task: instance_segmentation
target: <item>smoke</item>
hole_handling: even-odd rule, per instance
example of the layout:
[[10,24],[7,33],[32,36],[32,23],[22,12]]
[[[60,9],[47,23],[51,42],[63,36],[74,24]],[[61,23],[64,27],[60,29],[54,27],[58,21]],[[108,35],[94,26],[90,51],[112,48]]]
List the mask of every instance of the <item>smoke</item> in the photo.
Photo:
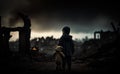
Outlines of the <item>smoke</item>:
[[[70,26],[72,31],[76,33],[83,32],[87,32],[85,33],[91,32],[102,29],[109,30],[110,28],[109,24],[113,21],[119,21],[120,15],[119,16],[120,11],[118,9],[120,8],[119,4],[114,3],[109,1],[110,2],[104,3],[106,2],[98,2],[100,3],[94,2],[96,3],[90,2],[79,2],[75,0],[73,1],[69,0],[0,0],[0,15],[2,16],[3,20],[3,21],[2,25],[5,26],[10,26],[8,27],[14,26],[18,26],[18,22],[20,25],[22,22],[18,15],[17,14],[18,12],[22,12],[30,16],[31,21],[32,25],[32,30],[37,31],[60,31],[62,27],[66,25]],[[116,5],[111,5],[114,4]]]
[[15,15],[19,12],[20,12],[29,6],[29,4],[28,0],[16,0],[18,1],[14,0],[0,0],[0,6],[1,4],[0,9],[0,15],[2,16],[3,20],[3,25],[6,26],[14,26],[17,22],[19,19],[17,15]]

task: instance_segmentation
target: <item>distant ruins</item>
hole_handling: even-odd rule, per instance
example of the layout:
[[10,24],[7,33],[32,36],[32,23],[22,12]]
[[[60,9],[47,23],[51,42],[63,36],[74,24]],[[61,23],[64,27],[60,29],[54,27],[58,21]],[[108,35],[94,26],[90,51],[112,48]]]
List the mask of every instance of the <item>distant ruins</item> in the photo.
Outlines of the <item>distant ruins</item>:
[[117,67],[120,61],[118,61],[118,59],[120,56],[119,51],[120,53],[119,47],[120,49],[119,43],[120,45],[120,25],[119,23],[117,27],[115,27],[115,26],[112,22],[111,25],[113,29],[113,31],[101,31],[103,30],[99,31],[95,31],[94,34],[94,39],[91,39],[83,43],[82,47],[81,58],[85,63],[85,59],[87,62],[88,64],[89,62],[89,66],[91,66],[95,68],[99,68],[102,67],[100,68],[106,67],[107,70],[109,68],[113,69],[113,65],[115,69],[116,65]]
[[30,50],[30,39],[31,31],[30,26],[31,28],[31,22],[29,17],[28,16],[21,13],[17,14],[20,16],[24,23],[24,26],[22,27],[11,28],[3,27],[1,25],[1,15],[0,18],[0,56],[5,56],[3,57],[8,56],[12,53],[11,52],[9,46],[9,40],[12,36],[11,37],[10,32],[17,31],[19,32],[19,51],[20,55],[24,56],[28,54],[29,54]]
[[111,40],[116,39],[116,37],[119,31],[119,28],[117,28],[117,30],[115,26],[112,22],[111,25],[113,29],[113,31],[101,31],[103,30],[99,31],[95,31],[94,34],[94,39],[98,39],[107,41]]

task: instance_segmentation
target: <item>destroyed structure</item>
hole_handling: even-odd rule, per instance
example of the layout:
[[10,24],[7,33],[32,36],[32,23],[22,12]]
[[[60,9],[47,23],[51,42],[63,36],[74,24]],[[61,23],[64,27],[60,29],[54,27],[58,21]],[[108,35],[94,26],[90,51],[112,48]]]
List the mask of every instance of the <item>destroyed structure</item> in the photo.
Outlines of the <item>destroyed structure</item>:
[[1,25],[1,16],[0,19],[0,56],[4,57],[7,56],[11,55],[11,52],[9,46],[9,41],[12,36],[11,37],[10,32],[18,31],[19,33],[19,54],[23,56],[28,55],[30,51],[30,39],[31,31],[30,26],[31,28],[31,22],[29,17],[28,16],[21,13],[17,14],[21,17],[24,23],[24,26],[22,27],[17,27],[13,28],[3,27]]
[[84,61],[84,63],[85,63],[92,67],[94,67],[95,69],[102,70],[100,69],[109,70],[115,70],[113,69],[117,70],[117,66],[119,66],[119,62],[120,54],[119,55],[120,51],[119,48],[120,40],[119,25],[117,29],[113,23],[111,23],[111,25],[113,29],[113,31],[95,31],[94,34],[94,39],[91,39],[87,41],[82,44],[82,51],[80,57],[82,58],[80,59]]

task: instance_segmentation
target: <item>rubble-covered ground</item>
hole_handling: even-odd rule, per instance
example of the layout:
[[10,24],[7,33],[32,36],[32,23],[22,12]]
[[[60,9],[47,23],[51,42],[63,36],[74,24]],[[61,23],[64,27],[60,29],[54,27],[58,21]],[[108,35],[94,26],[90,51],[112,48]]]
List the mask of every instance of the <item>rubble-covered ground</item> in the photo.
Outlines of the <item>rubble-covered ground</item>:
[[[19,58],[14,59],[16,58],[6,59],[4,58],[2,62],[0,68],[1,66],[1,71],[3,71],[3,73],[17,73],[15,74],[21,73],[19,74],[24,73],[37,73],[35,72],[40,73],[65,73],[69,71],[64,72],[62,71],[57,72],[59,71],[56,71],[55,66],[56,68],[56,63],[55,65],[54,60],[52,61],[40,61],[31,59],[27,57],[22,58],[24,57],[21,58],[17,59]],[[93,66],[89,65],[89,62],[84,62],[81,60],[73,60],[72,63],[72,69],[70,73],[94,73],[98,72],[96,73],[103,72],[111,72],[109,71],[113,70],[113,73],[117,68],[112,67],[114,68],[109,68],[104,66],[92,67]]]

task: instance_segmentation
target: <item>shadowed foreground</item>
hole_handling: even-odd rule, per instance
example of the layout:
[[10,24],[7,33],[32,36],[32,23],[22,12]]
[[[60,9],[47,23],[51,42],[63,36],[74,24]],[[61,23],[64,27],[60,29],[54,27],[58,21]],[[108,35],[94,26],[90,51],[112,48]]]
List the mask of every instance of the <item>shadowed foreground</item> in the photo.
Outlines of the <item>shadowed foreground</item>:
[[[40,73],[65,73],[67,72],[68,74],[68,71],[65,72],[61,71],[59,72],[55,70],[55,63],[53,62],[41,62],[33,60],[31,60],[27,58],[23,58],[21,59],[18,60],[20,61],[16,60],[12,61],[14,60],[9,61],[11,60],[7,61],[9,60],[3,61],[2,62],[4,63],[1,63],[1,68],[4,73],[6,72],[9,73],[7,72],[14,73],[18,73],[16,74],[21,73],[19,74],[24,73],[37,73],[35,72]],[[72,69],[70,73],[97,73],[95,72],[99,73],[112,72],[110,71],[114,72],[118,71],[116,70],[117,71],[113,70],[114,68],[113,66],[113,69],[107,69],[107,67],[105,67],[99,68],[101,67],[95,68],[89,67],[87,64],[78,62],[73,62],[72,65]]]

